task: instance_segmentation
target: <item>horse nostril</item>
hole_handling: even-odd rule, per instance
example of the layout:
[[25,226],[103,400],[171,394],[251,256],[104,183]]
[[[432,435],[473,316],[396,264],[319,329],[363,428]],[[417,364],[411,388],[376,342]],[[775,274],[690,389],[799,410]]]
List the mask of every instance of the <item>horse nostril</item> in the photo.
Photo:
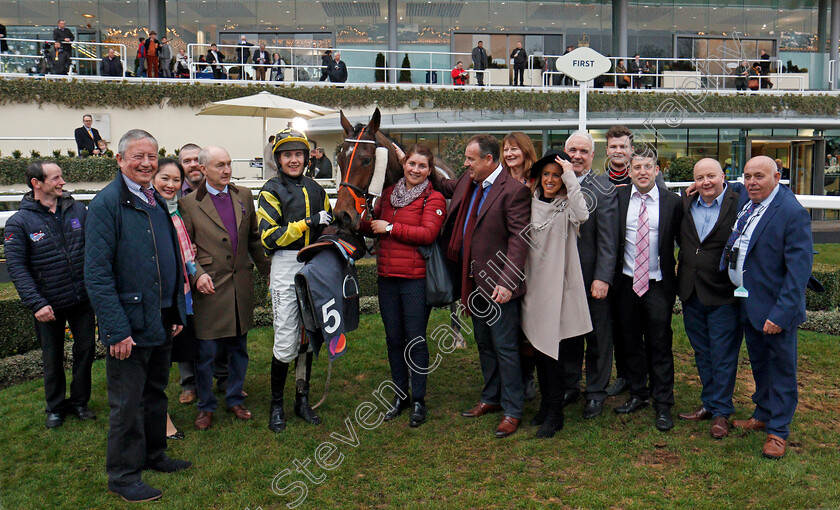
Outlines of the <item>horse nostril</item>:
[[338,216],[339,223],[344,226],[348,226],[352,224],[352,219],[349,214],[349,213],[345,211],[341,211]]

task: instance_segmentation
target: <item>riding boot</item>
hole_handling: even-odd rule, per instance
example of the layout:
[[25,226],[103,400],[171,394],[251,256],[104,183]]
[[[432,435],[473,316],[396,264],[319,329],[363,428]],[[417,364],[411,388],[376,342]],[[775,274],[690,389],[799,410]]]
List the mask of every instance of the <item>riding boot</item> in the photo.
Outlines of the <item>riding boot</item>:
[[[301,358],[305,359],[305,369],[304,378],[298,378],[296,381],[296,394],[294,410],[296,415],[308,423],[316,425],[321,424],[321,419],[310,406],[309,399],[309,383],[311,376],[311,368],[313,355],[312,351],[298,356],[296,363],[301,363]],[[300,370],[296,370],[296,375],[300,376]]]
[[286,427],[286,423],[283,406],[284,404],[283,400],[284,388],[288,374],[289,364],[280,361],[272,356],[271,371],[271,403],[269,423],[269,429],[275,432],[282,432]]
[[[547,414],[536,434],[537,438],[550,438],[554,436],[556,432],[562,429],[564,424],[563,397],[563,379],[562,362],[542,355],[543,359],[547,394],[542,396],[543,402],[547,402]],[[543,379],[542,375],[537,376]]]

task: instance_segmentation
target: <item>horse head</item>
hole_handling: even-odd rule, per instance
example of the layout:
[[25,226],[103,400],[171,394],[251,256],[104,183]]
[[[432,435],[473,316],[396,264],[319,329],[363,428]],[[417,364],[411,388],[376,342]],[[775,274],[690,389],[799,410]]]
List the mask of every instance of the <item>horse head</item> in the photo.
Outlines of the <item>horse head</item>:
[[402,176],[402,169],[390,139],[379,130],[381,115],[377,107],[366,127],[360,124],[353,127],[341,111],[340,118],[345,137],[337,159],[340,171],[341,181],[338,191],[334,214],[340,228],[354,231],[358,229],[361,219],[372,214],[371,205],[373,196],[382,190],[371,190],[371,184],[384,188],[393,184]]

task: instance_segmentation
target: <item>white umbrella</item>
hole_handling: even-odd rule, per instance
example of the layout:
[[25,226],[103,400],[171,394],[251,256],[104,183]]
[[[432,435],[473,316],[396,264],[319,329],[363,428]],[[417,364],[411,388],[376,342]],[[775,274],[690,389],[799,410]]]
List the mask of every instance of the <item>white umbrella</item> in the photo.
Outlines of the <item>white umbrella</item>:
[[267,118],[286,118],[291,119],[297,117],[308,119],[339,112],[336,110],[280,96],[265,91],[254,95],[228,100],[214,102],[204,107],[197,115],[215,115],[249,117],[263,117],[263,129],[262,144],[266,143]]

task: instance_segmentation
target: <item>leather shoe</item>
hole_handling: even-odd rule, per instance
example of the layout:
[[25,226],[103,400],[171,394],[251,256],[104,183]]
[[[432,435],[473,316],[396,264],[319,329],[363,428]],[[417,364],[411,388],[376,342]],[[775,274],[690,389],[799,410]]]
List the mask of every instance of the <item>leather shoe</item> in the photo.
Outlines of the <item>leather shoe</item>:
[[649,405],[649,401],[646,399],[641,399],[635,396],[631,396],[625,403],[613,409],[616,414],[628,414],[632,413]]
[[179,403],[184,404],[190,404],[196,401],[197,395],[195,390],[186,390],[181,393],[179,399]]
[[505,416],[500,423],[495,433],[496,438],[504,438],[509,436],[515,433],[518,429],[521,420],[516,418]]
[[161,498],[162,492],[159,490],[149,486],[139,479],[128,484],[122,485],[108,481],[108,491],[117,495],[127,502],[140,502],[153,501]]
[[410,416],[410,427],[415,428],[419,426],[426,422],[427,416],[427,409],[425,405],[419,402],[415,402],[413,410]]
[[750,431],[765,431],[765,423],[757,420],[752,417],[747,420],[732,420],[732,427],[735,428],[742,429]]
[[64,421],[64,417],[62,413],[48,413],[46,418],[45,425],[47,429],[61,427]]
[[207,430],[211,428],[213,424],[213,412],[200,411],[195,421],[195,428],[198,430]]
[[657,429],[664,432],[670,430],[674,427],[674,423],[671,414],[670,409],[662,409],[657,412],[655,423]]
[[478,402],[476,406],[469,410],[462,413],[462,416],[468,418],[473,418],[482,416],[485,414],[502,411],[501,405],[495,404],[489,404],[482,402]]
[[730,428],[730,424],[728,418],[724,416],[718,416],[713,419],[710,430],[711,436],[716,439],[721,439],[725,437],[729,434]]
[[175,472],[186,469],[193,465],[190,461],[173,459],[165,455],[163,455],[161,459],[151,464],[147,464],[143,469],[158,471],[158,472],[169,473]]
[[583,419],[591,419],[596,417],[602,414],[603,410],[603,402],[593,399],[589,399],[586,403],[584,407],[583,414]]
[[614,383],[607,388],[606,392],[608,396],[615,396],[623,393],[628,390],[628,381],[624,378],[617,378]]
[[787,441],[778,436],[769,433],[764,445],[762,453],[763,457],[775,460],[781,459],[785,454]]
[[395,396],[391,407],[386,413],[384,417],[384,421],[391,421],[398,417],[403,411],[411,406],[410,400],[400,398],[399,396]]
[[680,419],[692,421],[700,421],[712,419],[712,413],[705,408],[702,404],[699,408],[692,412],[677,414]]
[[242,404],[234,406],[228,408],[228,411],[234,414],[237,419],[246,421],[252,419],[253,417],[252,413],[246,408]]
[[282,432],[286,427],[286,423],[284,409],[282,399],[278,402],[272,402],[270,410],[270,415],[268,428],[272,431],[276,433]]
[[568,390],[564,392],[562,404],[564,408],[580,399],[581,393],[579,390],[573,389],[575,390]]
[[75,417],[80,420],[96,420],[97,418],[96,414],[86,406],[76,406],[72,408],[72,412]]

